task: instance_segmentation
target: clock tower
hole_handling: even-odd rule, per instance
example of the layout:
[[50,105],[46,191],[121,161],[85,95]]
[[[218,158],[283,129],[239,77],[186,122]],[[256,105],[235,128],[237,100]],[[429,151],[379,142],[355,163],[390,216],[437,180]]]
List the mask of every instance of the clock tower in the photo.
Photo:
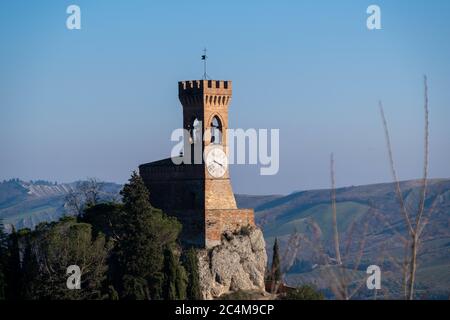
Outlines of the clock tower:
[[254,217],[253,210],[247,209],[238,209],[232,189],[228,167],[228,144],[226,132],[228,125],[228,110],[232,94],[232,81],[214,80],[195,80],[178,82],[178,96],[183,108],[183,126],[185,130],[183,155],[178,158],[171,158],[145,164],[139,167],[140,174],[149,190],[151,203],[165,212],[178,218],[183,225],[182,238],[183,243],[187,245],[194,245],[208,248],[220,244],[222,234],[226,231],[238,231],[241,227],[254,224]]

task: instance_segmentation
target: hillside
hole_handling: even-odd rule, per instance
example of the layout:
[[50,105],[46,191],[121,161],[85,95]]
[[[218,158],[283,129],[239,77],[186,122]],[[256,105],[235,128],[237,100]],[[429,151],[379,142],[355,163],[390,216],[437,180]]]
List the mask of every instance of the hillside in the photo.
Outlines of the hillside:
[[[67,196],[71,193],[76,193],[81,181],[64,184],[57,184],[44,181],[27,182],[17,179],[0,182],[0,217],[5,225],[14,225],[16,229],[25,228],[32,228],[42,221],[53,221],[58,219],[65,214],[70,213],[67,209]],[[100,193],[100,197],[104,199],[111,199],[115,197],[121,188],[120,185],[112,183],[102,183]]]
[[[364,276],[366,267],[372,263],[382,267],[385,296],[398,298],[401,294],[401,272],[397,263],[401,264],[404,248],[401,238],[405,233],[403,219],[396,199],[394,185],[390,183],[372,185],[347,187],[336,190],[338,225],[340,232],[340,249],[349,274]],[[286,252],[287,242],[298,234],[300,238],[297,254],[286,255],[287,267],[285,279],[288,284],[314,283],[321,288],[328,290],[331,281],[330,277],[336,277],[335,272],[331,270],[334,256],[333,246],[332,217],[330,199],[330,190],[313,190],[294,193],[284,197],[268,198],[264,202],[261,197],[255,198],[253,204],[250,197],[246,199],[246,205],[255,208],[256,221],[263,229],[269,254],[275,237],[280,240],[282,252]],[[419,255],[419,262],[417,276],[418,296],[434,298],[448,298],[450,290],[450,180],[429,180],[429,189],[425,204],[425,216],[431,215],[430,222],[425,229]],[[419,198],[420,181],[407,181],[400,184],[409,211],[416,212]],[[364,297],[370,294],[367,290],[362,290],[356,296]],[[318,250],[324,253],[319,255]],[[362,256],[359,262],[360,251]]]

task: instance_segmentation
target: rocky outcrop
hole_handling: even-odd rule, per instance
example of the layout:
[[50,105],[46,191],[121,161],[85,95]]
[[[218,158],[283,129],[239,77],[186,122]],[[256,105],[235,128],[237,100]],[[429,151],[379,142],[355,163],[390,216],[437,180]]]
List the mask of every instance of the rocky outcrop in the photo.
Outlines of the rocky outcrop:
[[257,290],[264,291],[264,280],[267,257],[263,235],[260,229],[253,227],[245,227],[238,233],[225,232],[222,238],[221,244],[210,249],[204,249],[198,251],[200,287],[204,299],[213,299],[230,292],[242,290]]

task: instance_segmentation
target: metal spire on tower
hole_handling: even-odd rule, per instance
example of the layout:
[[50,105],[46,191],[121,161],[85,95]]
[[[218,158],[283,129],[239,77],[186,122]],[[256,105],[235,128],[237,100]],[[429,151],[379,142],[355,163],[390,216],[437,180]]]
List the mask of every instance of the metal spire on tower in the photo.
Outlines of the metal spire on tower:
[[204,73],[202,79],[207,80],[209,80],[209,77],[207,73],[207,60],[208,58],[207,53],[207,49],[205,48],[204,47],[203,54],[201,57],[202,61],[203,59],[204,65]]

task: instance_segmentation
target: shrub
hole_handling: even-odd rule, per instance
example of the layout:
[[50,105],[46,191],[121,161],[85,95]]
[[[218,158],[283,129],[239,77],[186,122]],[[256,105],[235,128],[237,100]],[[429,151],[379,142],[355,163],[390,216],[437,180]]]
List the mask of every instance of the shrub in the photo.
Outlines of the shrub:
[[288,291],[284,297],[282,297],[282,299],[287,300],[324,300],[324,294],[317,290],[317,289],[310,285],[302,285],[304,286],[300,286],[293,290]]

